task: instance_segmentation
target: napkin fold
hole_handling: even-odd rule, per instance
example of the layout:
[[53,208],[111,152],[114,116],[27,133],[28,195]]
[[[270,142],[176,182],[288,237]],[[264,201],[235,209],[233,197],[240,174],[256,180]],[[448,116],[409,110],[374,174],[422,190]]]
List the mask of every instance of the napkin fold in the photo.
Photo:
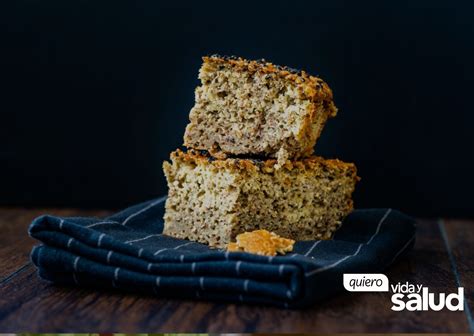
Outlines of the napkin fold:
[[46,215],[36,218],[29,227],[29,234],[43,244],[33,248],[31,256],[41,278],[57,283],[98,288],[115,288],[126,291],[138,292],[161,297],[224,301],[274,305],[289,308],[307,307],[340,291],[343,287],[342,278],[344,273],[376,273],[384,270],[412,248],[415,240],[415,220],[393,209],[374,209],[356,210],[345,219],[342,227],[337,231],[333,240],[323,241],[300,241],[295,244],[293,253],[282,256],[269,257],[214,249],[199,243],[173,238],[162,234],[165,196],[126,209],[107,218],[59,217]]

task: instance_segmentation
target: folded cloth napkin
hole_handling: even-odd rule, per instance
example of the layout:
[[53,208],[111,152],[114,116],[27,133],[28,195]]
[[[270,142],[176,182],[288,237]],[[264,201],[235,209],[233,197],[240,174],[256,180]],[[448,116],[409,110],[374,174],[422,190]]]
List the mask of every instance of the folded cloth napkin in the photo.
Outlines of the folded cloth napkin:
[[173,238],[162,234],[165,197],[162,197],[127,209],[104,219],[75,217],[63,218],[46,215],[35,219],[29,229],[30,235],[44,243],[33,249],[31,257],[42,278],[56,283],[105,288],[115,287],[122,290],[140,292],[162,297],[192,298],[206,300],[268,304],[292,308],[308,306],[341,290],[343,273],[368,273],[381,272],[412,247],[415,239],[415,224],[412,219],[395,210],[387,209],[356,210],[346,218],[342,227],[331,241],[300,241],[295,244],[293,253],[282,256],[271,257],[213,249],[203,244]]

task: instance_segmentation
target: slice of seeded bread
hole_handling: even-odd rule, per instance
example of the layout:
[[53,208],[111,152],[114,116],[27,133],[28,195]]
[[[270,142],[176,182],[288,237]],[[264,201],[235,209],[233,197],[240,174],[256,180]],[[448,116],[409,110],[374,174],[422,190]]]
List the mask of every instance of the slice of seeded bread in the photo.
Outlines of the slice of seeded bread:
[[216,159],[204,152],[191,150],[187,152],[177,150],[171,154],[171,163],[166,161],[163,165],[169,188],[166,206],[164,234],[207,244],[214,247],[224,247],[241,232],[264,229],[295,240],[330,239],[345,216],[354,208],[351,196],[358,178],[355,165],[337,160],[327,160],[314,156],[298,161],[288,162],[279,169],[274,168],[275,160],[240,159],[234,158]]
[[274,65],[263,60],[251,61],[233,57],[223,57],[215,55],[203,58],[203,63],[199,73],[201,84],[195,91],[195,104],[190,113],[190,122],[187,127],[184,138],[184,145],[191,148],[210,151],[215,157],[224,158],[226,154],[241,155],[259,155],[278,159],[280,166],[288,159],[297,159],[311,155],[315,144],[327,119],[336,115],[337,110],[334,104],[331,90],[323,80],[309,75],[305,72]]

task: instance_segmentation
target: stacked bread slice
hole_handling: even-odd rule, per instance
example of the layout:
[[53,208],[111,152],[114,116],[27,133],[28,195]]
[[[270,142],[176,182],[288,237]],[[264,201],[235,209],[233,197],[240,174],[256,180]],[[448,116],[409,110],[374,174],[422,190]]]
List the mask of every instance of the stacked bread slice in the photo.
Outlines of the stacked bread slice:
[[233,57],[221,57],[216,55],[205,58],[199,73],[201,84],[196,90],[196,102],[190,113],[190,122],[185,130],[184,143],[188,150],[177,150],[171,154],[171,161],[163,164],[169,190],[166,206],[164,234],[180,238],[205,243],[213,247],[224,247],[241,232],[265,229],[285,237],[297,240],[330,239],[348,213],[353,209],[352,194],[357,180],[356,167],[350,163],[313,156],[313,149],[327,119],[336,115],[337,110],[333,102],[332,92],[325,82],[302,71],[277,66],[264,61],[250,61]]

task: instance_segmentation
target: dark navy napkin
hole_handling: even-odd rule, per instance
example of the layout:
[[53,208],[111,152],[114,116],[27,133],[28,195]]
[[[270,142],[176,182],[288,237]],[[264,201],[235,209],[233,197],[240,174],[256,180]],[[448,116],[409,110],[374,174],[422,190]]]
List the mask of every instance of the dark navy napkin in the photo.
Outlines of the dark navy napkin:
[[140,292],[161,297],[171,297],[251,303],[270,304],[285,307],[305,307],[332,295],[343,288],[342,273],[370,273],[381,272],[412,247],[415,239],[415,224],[412,219],[395,210],[387,209],[356,210],[346,218],[342,227],[331,241],[302,241],[295,244],[294,252],[284,256],[268,257],[242,253],[231,253],[221,250],[211,249],[205,245],[162,235],[165,198],[159,198],[127,209],[104,219],[75,217],[63,218],[46,215],[35,219],[29,229],[30,235],[43,243],[33,249],[31,257],[42,278],[56,283],[101,288],[117,288],[122,290]]

